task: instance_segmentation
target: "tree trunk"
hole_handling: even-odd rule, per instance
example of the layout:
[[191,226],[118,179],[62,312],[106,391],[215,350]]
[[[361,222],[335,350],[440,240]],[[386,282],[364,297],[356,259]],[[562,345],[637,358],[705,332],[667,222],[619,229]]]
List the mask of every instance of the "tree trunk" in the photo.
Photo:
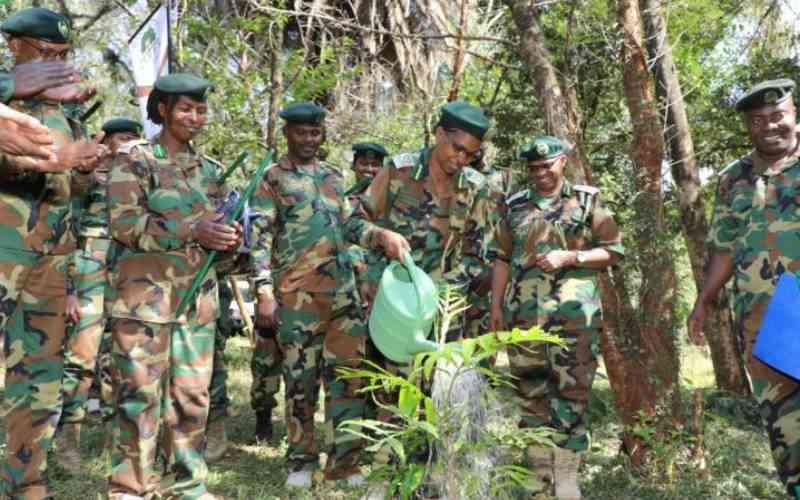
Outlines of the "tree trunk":
[[[704,267],[709,257],[705,242],[709,229],[694,152],[693,144],[676,67],[674,63],[662,11],[662,0],[641,0],[648,49],[656,79],[656,92],[666,111],[665,141],[668,147],[673,177],[679,189],[679,201],[682,229],[688,250],[693,275],[698,290],[702,289],[704,277]],[[704,328],[709,333],[708,340],[718,389],[745,395],[749,393],[749,386],[744,370],[743,359],[738,349],[733,330],[727,294],[723,292],[710,309]]]
[[[640,464],[646,456],[646,449],[634,432],[636,426],[645,425],[666,430],[680,420],[679,363],[674,335],[676,328],[675,313],[676,277],[668,227],[664,224],[661,167],[664,156],[664,146],[654,93],[647,68],[639,8],[636,0],[618,0],[617,14],[623,37],[621,56],[623,68],[623,89],[632,124],[633,139],[630,154],[633,164],[637,194],[633,202],[635,218],[626,230],[630,233],[628,253],[629,257],[618,272],[608,275],[604,291],[607,331],[607,337],[604,341],[608,354],[604,353],[609,371],[609,379],[617,399],[617,406],[624,424],[624,442],[634,464]],[[636,301],[631,299],[629,288],[633,280],[625,278],[629,272],[639,276]],[[623,372],[615,365],[619,363],[629,368]]]
[[510,8],[519,38],[518,51],[527,64],[529,74],[535,83],[536,95],[544,113],[545,125],[547,133],[569,141],[574,145],[569,164],[575,167],[566,172],[570,179],[577,182],[591,182],[591,167],[582,149],[581,142],[582,134],[576,93],[569,90],[565,91],[558,77],[558,72],[552,62],[553,58],[545,45],[544,34],[538,22],[539,9],[536,5],[538,0],[505,0],[506,5]]

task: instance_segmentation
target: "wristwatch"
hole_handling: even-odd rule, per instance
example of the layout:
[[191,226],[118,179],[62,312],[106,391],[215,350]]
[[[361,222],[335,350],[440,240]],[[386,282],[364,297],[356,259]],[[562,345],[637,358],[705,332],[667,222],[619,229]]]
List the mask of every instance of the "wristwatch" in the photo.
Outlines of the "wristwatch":
[[587,260],[587,252],[581,251],[583,250],[580,250],[576,251],[576,263],[578,264],[582,264],[586,262]]

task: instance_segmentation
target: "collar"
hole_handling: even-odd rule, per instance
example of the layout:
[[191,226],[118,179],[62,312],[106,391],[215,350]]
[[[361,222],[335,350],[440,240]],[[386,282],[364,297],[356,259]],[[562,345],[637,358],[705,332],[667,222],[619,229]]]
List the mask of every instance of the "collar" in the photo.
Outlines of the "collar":
[[757,151],[753,150],[747,157],[753,167],[753,172],[759,175],[773,176],[781,173],[797,163],[800,159],[800,137],[798,137],[795,150],[791,153],[776,163],[767,162],[761,158]]
[[561,199],[567,199],[572,197],[574,190],[572,184],[565,178],[562,183],[562,188],[558,194],[550,196],[544,196],[540,195],[532,188],[528,188],[527,193],[528,191],[527,199],[531,200],[535,204],[540,208],[550,205],[550,203],[544,203],[545,200],[551,200],[556,198]]
[[314,167],[318,165],[319,161],[315,159],[313,162],[304,164],[297,163],[292,161],[287,154],[282,157],[277,164],[278,167],[284,170],[291,171],[296,171],[303,167]]
[[[430,163],[433,147],[427,147],[420,150],[419,158],[411,173],[411,178],[414,180],[419,181],[423,180],[430,175]],[[456,190],[461,191],[467,189],[468,185],[465,169],[462,168],[457,176],[455,180],[455,186]]]

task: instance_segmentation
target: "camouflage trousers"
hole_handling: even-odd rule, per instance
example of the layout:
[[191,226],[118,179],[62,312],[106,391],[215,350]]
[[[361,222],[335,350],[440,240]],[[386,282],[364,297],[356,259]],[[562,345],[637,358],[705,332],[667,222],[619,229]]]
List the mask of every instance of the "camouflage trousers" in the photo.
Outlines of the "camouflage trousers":
[[740,337],[744,342],[744,354],[746,358],[746,367],[751,380],[753,395],[759,405],[761,415],[768,435],[774,462],[780,479],[784,483],[791,498],[800,498],[800,425],[800,382],[773,369],[752,355],[755,340],[769,301],[756,301],[747,307],[745,311],[737,308],[739,320],[737,324]]
[[87,238],[85,243],[76,253],[75,283],[79,301],[81,318],[77,325],[70,330],[64,355],[64,369],[63,392],[64,403],[61,424],[73,424],[82,422],[85,418],[85,410],[90,388],[96,373],[102,339],[107,321],[104,312],[104,300],[107,284],[106,257],[110,241],[106,239],[94,238]]
[[180,325],[160,324],[115,318],[111,320],[113,336],[113,376],[116,383],[116,416],[112,468],[109,484],[109,499],[120,499],[130,494],[150,498],[158,493],[159,479],[154,466],[158,445],[159,429],[163,418],[165,455],[169,456],[176,481],[162,495],[168,498],[195,499],[206,493],[207,466],[204,459],[206,422],[209,409],[209,388],[212,366],[215,323]]
[[554,442],[559,447],[582,451],[588,449],[589,439],[587,416],[588,399],[596,371],[599,345],[599,330],[584,330],[557,333],[565,343],[564,347],[546,344],[513,347],[508,351],[511,373],[515,378],[516,395],[521,413],[520,428],[546,426],[555,429]]
[[0,254],[0,281],[3,290],[1,311],[9,316],[2,318],[5,335],[4,351],[6,361],[4,407],[6,434],[6,459],[1,469],[2,493],[13,499],[36,499],[50,497],[46,472],[47,456],[61,413],[61,385],[63,374],[63,350],[65,335],[66,268],[69,261],[69,255],[45,256],[23,251],[1,249]]
[[283,373],[286,386],[286,418],[288,438],[287,461],[291,471],[316,469],[319,449],[314,436],[314,414],[317,408],[320,378],[325,385],[326,434],[331,445],[326,466],[326,478],[333,479],[350,476],[357,467],[364,441],[338,428],[340,424],[348,420],[362,418],[364,414],[364,398],[357,393],[363,382],[357,379],[343,380],[337,376],[336,369],[340,367],[358,368],[364,356],[366,329],[362,314],[355,301],[355,290],[347,292],[327,293],[310,293],[298,291],[277,296],[279,306],[277,315],[280,322],[277,339],[280,349],[284,354]]
[[252,379],[251,392],[251,406],[255,412],[271,412],[277,405],[276,395],[279,391],[282,377],[282,369],[284,358],[283,353],[279,348],[276,331],[272,329],[256,328],[255,336],[256,342],[250,364]]
[[233,320],[230,316],[230,307],[233,300],[233,293],[226,277],[219,277],[219,297],[220,317],[216,323],[216,327],[212,374],[209,388],[210,400],[210,407],[208,419],[209,423],[225,417],[227,414],[230,401],[227,390],[227,380],[228,374],[225,359],[225,351],[228,339],[234,332]]

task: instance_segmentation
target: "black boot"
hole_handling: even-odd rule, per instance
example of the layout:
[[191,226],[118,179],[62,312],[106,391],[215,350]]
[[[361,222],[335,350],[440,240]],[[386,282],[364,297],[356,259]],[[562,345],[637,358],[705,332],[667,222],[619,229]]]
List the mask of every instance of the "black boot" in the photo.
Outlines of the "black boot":
[[271,417],[271,410],[265,410],[263,411],[257,411],[256,414],[255,441],[260,442],[266,442],[272,440],[273,436],[273,429]]

